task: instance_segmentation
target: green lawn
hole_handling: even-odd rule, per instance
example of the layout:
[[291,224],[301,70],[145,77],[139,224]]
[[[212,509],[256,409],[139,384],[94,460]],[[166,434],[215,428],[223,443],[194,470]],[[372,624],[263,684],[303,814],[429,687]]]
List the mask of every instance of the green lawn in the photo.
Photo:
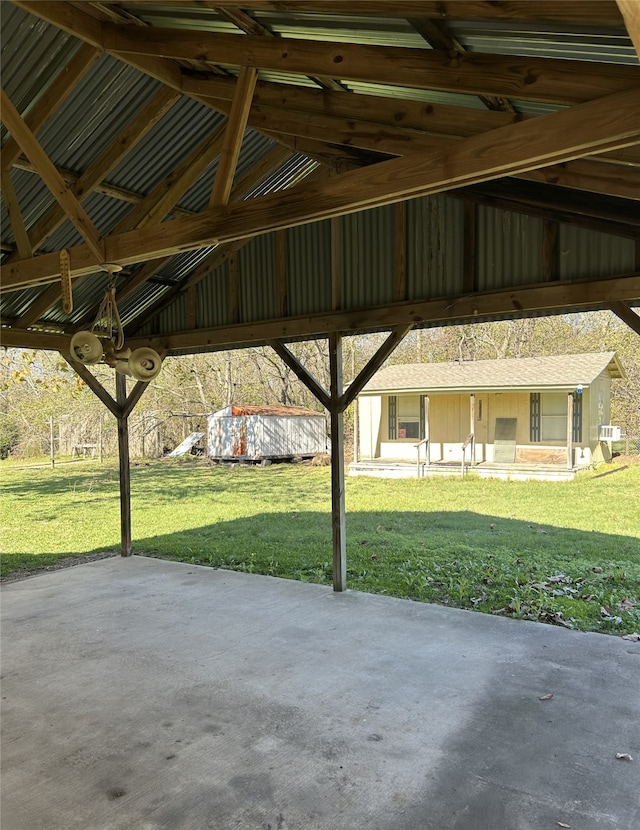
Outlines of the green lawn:
[[[616,470],[607,476],[584,474],[571,483],[482,481],[474,478],[423,480],[346,479],[348,584],[350,588],[592,630],[624,634],[640,630],[640,464],[625,469],[599,468],[597,473]],[[330,469],[285,464],[268,467],[209,467],[205,462],[189,458],[182,461],[143,464],[132,467],[133,548],[135,553],[321,583],[331,583]],[[116,465],[93,463],[27,470],[1,466],[2,574],[50,565],[60,558],[119,549],[119,502]]]

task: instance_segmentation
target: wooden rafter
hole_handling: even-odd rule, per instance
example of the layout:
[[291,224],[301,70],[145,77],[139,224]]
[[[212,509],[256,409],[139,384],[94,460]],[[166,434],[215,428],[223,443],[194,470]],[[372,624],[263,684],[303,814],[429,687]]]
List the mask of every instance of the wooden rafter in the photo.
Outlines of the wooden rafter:
[[221,206],[227,204],[231,191],[235,172],[250,109],[255,85],[257,78],[257,70],[252,67],[241,67],[227,123],[225,129],[224,138],[220,153],[220,158],[209,203],[209,207]]
[[[140,142],[178,99],[179,95],[173,90],[162,88],[141,110],[109,146],[72,185],[71,192],[81,201],[97,188],[126,155]],[[48,238],[67,217],[61,205],[54,205],[30,231],[29,238],[31,246],[36,249]]]
[[28,258],[32,256],[33,252],[27,231],[25,227],[22,215],[17,197],[9,171],[2,171],[0,175],[3,197],[16,243],[16,248],[21,258]]
[[17,111],[3,89],[0,89],[1,113],[2,120],[9,131],[35,166],[44,182],[85,241],[96,261],[100,263],[104,261],[104,251],[100,235],[74,195],[67,189],[63,180],[31,131]]
[[[571,160],[583,155],[622,147],[640,141],[640,87],[539,118],[532,122],[512,125],[456,143],[448,149],[431,154],[417,154],[385,162],[370,168],[349,172],[312,186],[295,187],[286,191],[222,209],[211,209],[187,220],[176,220],[169,224],[111,236],[105,240],[108,261],[125,265],[275,230],[443,191]],[[57,273],[57,262],[48,254],[11,264],[2,270],[6,288],[15,288],[51,281]],[[72,271],[77,275],[95,270],[94,258],[81,245],[71,250]]]

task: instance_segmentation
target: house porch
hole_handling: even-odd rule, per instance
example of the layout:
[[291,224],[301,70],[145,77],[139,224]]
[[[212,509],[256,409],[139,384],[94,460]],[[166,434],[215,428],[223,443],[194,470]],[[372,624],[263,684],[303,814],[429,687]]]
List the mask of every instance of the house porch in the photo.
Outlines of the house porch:
[[348,466],[348,475],[353,476],[368,476],[386,478],[429,478],[441,476],[460,477],[470,473],[481,478],[497,478],[505,480],[535,480],[570,481],[574,479],[577,472],[585,467],[567,469],[567,465],[555,464],[524,463],[504,464],[492,462],[479,462],[470,467],[468,463],[463,467],[460,461],[436,461],[431,463],[399,460],[390,458],[378,458],[355,461]]

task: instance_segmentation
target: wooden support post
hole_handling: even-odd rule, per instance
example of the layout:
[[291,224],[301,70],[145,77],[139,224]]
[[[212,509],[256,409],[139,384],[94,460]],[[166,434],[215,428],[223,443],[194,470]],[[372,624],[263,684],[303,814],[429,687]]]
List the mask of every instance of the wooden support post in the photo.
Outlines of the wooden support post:
[[329,341],[330,379],[331,461],[333,567],[333,588],[337,593],[346,590],[346,537],[345,504],[343,410],[340,405],[343,391],[342,338],[339,333],[330,333]]
[[570,471],[573,467],[573,426],[574,404],[573,392],[568,392],[567,419],[567,467]]
[[120,373],[116,373],[116,402],[120,411],[117,417],[118,445],[119,453],[120,504],[121,522],[121,556],[127,557],[132,555],[131,535],[130,473],[129,452],[128,415],[124,411],[127,398],[126,385],[126,376]]

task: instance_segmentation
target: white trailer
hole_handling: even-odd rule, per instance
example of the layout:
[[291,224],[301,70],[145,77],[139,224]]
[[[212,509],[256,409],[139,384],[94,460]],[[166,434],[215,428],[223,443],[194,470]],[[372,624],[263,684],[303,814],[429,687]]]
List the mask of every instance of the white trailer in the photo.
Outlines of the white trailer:
[[327,452],[328,441],[325,415],[298,407],[272,406],[247,406],[231,405],[208,416],[207,453],[209,457],[221,460],[256,461],[302,457],[310,457]]

